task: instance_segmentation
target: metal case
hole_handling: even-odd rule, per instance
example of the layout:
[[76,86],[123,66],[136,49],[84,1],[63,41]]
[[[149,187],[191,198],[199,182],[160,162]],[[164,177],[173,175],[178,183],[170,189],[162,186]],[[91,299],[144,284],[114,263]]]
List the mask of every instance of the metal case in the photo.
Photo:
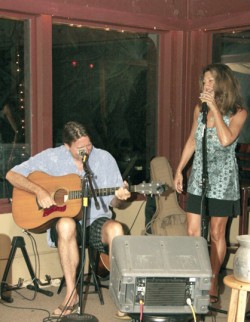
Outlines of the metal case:
[[140,303],[143,303],[143,312],[163,314],[167,313],[186,314],[191,312],[190,307],[187,303],[188,298],[196,313],[200,313],[204,314],[208,312],[210,283],[212,274],[208,250],[207,242],[203,237],[173,236],[157,236],[119,236],[114,239],[112,245],[110,281],[110,295],[119,310],[123,312],[132,313],[140,313]]

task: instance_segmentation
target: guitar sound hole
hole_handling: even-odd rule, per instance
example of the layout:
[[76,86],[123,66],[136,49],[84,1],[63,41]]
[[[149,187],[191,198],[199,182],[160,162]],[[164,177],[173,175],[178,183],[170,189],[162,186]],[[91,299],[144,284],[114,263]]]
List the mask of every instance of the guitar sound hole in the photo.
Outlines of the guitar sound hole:
[[68,192],[67,191],[63,189],[60,189],[56,191],[54,195],[54,199],[57,205],[61,205],[65,204],[66,200],[65,201],[65,196],[69,195],[68,194]]

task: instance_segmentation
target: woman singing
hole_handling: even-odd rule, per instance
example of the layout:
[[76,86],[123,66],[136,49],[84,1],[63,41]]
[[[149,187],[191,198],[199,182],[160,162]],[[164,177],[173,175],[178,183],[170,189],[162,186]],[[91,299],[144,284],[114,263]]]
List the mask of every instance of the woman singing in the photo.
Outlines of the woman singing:
[[[206,200],[205,215],[210,218],[210,235],[211,247],[210,256],[212,271],[211,287],[210,292],[210,303],[216,303],[219,297],[218,288],[218,275],[226,253],[226,242],[225,235],[227,222],[229,217],[240,215],[240,194],[237,162],[235,156],[235,150],[238,138],[247,116],[246,109],[242,107],[242,101],[239,85],[230,68],[223,64],[210,64],[204,68],[201,79],[200,86],[200,103],[195,107],[191,132],[184,147],[174,180],[176,191],[180,194],[183,190],[183,180],[182,171],[194,153],[192,169],[189,179],[187,188],[188,196],[186,208],[187,213],[188,233],[191,236],[201,236],[201,212],[203,185],[202,187],[203,171],[203,136],[205,124],[206,124],[206,132],[207,180],[205,194]],[[202,103],[206,103],[207,109],[207,117],[204,123],[202,108]]]

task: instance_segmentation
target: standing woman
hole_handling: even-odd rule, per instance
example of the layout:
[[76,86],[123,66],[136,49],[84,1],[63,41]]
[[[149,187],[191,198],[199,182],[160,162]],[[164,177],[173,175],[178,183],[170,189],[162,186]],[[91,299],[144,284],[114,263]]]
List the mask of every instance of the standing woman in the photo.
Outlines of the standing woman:
[[208,105],[206,137],[207,171],[208,176],[206,187],[206,214],[210,219],[210,235],[211,247],[210,256],[212,271],[211,287],[210,292],[210,303],[215,303],[219,300],[218,285],[218,275],[226,253],[226,242],[225,235],[227,222],[229,217],[240,215],[240,194],[237,162],[235,156],[235,149],[239,135],[247,116],[247,112],[242,106],[243,101],[240,92],[239,85],[230,68],[223,64],[210,64],[204,68],[200,83],[200,98],[201,102],[195,106],[191,132],[184,147],[174,180],[174,184],[177,192],[180,193],[183,191],[183,180],[182,171],[194,154],[192,169],[189,179],[187,188],[188,196],[186,208],[187,214],[188,232],[189,236],[201,236],[202,173],[203,169],[202,154],[202,139],[204,131],[203,114],[201,110],[201,103],[204,102]]

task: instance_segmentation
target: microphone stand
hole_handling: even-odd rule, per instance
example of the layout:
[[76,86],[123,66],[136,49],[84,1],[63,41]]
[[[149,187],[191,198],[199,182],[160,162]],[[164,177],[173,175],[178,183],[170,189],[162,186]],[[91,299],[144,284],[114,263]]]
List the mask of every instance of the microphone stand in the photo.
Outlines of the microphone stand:
[[202,103],[202,122],[204,125],[204,129],[202,139],[202,163],[203,167],[202,174],[202,188],[201,209],[201,236],[207,239],[208,235],[208,228],[207,207],[206,192],[208,180],[207,163],[207,144],[206,140],[207,120],[208,108],[206,103]]
[[85,172],[85,174],[81,181],[82,185],[81,189],[82,191],[82,233],[81,256],[80,284],[79,301],[79,313],[75,313],[64,316],[60,321],[63,322],[85,321],[86,322],[96,322],[100,321],[94,316],[89,314],[83,314],[83,296],[84,274],[85,255],[86,235],[86,225],[87,211],[89,200],[89,186],[91,190],[91,196],[94,198],[97,209],[100,209],[100,206],[96,197],[95,190],[93,189],[92,178],[92,174],[89,167],[87,163],[88,155],[86,154],[82,159],[83,164],[83,168]]

